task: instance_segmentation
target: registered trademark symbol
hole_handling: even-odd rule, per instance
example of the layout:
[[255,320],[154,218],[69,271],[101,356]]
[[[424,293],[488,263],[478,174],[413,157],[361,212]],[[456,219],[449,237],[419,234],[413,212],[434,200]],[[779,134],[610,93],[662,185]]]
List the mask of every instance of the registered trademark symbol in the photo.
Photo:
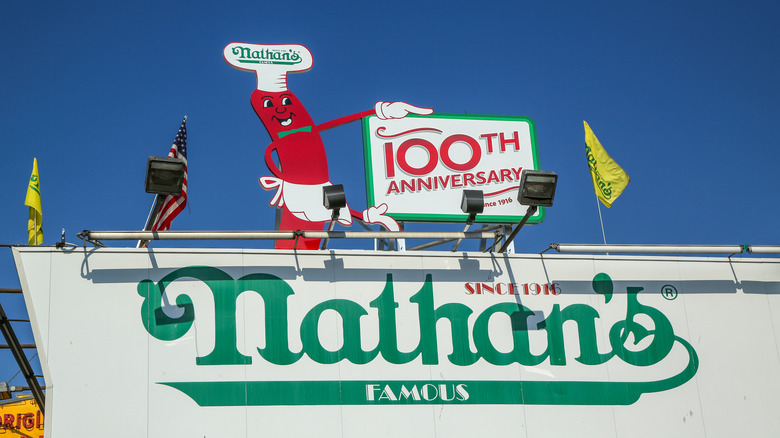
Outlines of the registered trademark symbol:
[[676,288],[674,286],[670,285],[664,285],[661,289],[661,293],[664,298],[668,300],[673,300],[677,298],[678,292]]

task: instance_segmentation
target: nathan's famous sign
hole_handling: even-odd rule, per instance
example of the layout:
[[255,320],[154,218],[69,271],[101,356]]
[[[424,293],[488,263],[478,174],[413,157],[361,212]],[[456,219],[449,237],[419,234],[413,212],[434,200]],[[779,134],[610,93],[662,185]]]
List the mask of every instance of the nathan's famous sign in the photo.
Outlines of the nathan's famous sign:
[[[316,125],[297,95],[288,89],[288,74],[310,71],[314,56],[303,45],[267,45],[244,43],[230,43],[222,50],[225,59],[232,67],[257,74],[257,85],[251,96],[251,104],[272,139],[265,152],[265,162],[272,175],[259,177],[260,183],[265,190],[277,190],[269,204],[281,210],[280,230],[321,230],[332,215],[322,203],[322,188],[332,184],[321,132],[363,118],[368,189],[368,206],[362,210],[346,209],[350,213],[340,215],[339,223],[351,226],[353,218],[394,231],[400,230],[397,220],[433,221],[465,221],[467,217],[459,209],[462,189],[483,189],[486,198],[485,213],[478,220],[501,223],[517,223],[525,210],[515,201],[521,169],[538,169],[533,123],[528,118],[446,115],[433,113],[432,109],[419,107],[403,102],[376,102],[373,108]],[[277,240],[276,248],[319,248],[319,239],[299,239],[295,241]],[[543,208],[530,222],[540,222],[544,216]]]
[[[28,247],[13,250],[48,386],[46,424],[54,436],[80,430],[83,406],[101,399],[93,436],[107,435],[119,424],[140,436],[283,436],[358,437],[379,423],[390,436],[410,430],[443,431],[457,438],[475,437],[486,423],[503,435],[524,427],[532,436],[625,436],[639,424],[644,436],[688,436],[704,429],[737,432],[716,413],[732,410],[755,426],[759,436],[772,436],[780,422],[771,412],[780,374],[773,307],[779,305],[780,263],[767,259],[609,257],[601,256],[454,254],[389,254],[373,251],[286,252],[245,249],[157,249],[152,253],[132,248],[67,249]],[[713,309],[726,309],[742,323],[724,325],[724,313]],[[126,423],[128,409],[140,413]]]
[[[262,362],[283,367],[293,365],[305,356],[318,365],[329,365],[347,361],[353,364],[384,368],[373,380],[353,380],[347,377],[329,380],[214,381],[158,381],[184,393],[201,406],[413,404],[554,404],[623,405],[635,403],[643,393],[667,391],[683,384],[695,376],[699,361],[691,344],[676,335],[669,319],[660,311],[639,301],[640,287],[627,287],[624,300],[613,300],[613,282],[607,274],[601,273],[592,278],[592,291],[602,295],[606,306],[624,306],[624,317],[607,328],[608,345],[601,345],[598,332],[600,312],[587,304],[554,305],[545,319],[536,324],[546,335],[546,349],[537,353],[531,349],[529,319],[537,312],[516,301],[499,302],[477,312],[461,301],[436,305],[434,297],[459,292],[440,289],[430,273],[407,302],[397,302],[393,274],[387,274],[383,288],[377,289],[367,308],[357,302],[344,298],[321,300],[308,304],[300,321],[292,324],[289,317],[296,292],[286,281],[274,275],[260,272],[248,274],[236,279],[216,267],[194,266],[175,270],[158,281],[142,280],[136,287],[143,300],[139,317],[148,333],[162,342],[176,342],[193,329],[195,302],[187,294],[179,295],[175,303],[184,310],[177,318],[167,316],[163,310],[167,288],[181,278],[202,281],[213,295],[215,320],[207,322],[216,332],[214,347],[191,359],[200,367],[253,365],[253,357],[238,349],[237,299],[244,293],[256,293],[263,299],[264,314],[250,317],[265,328],[265,346],[255,348]],[[388,379],[384,376],[391,367],[414,363],[435,367],[443,361],[467,369],[481,361],[492,366],[522,365],[530,368],[545,363],[562,369],[573,362],[590,367],[602,366],[614,359],[636,367],[650,367],[664,360],[677,344],[687,352],[687,363],[677,375],[654,381],[618,382],[613,381],[483,380],[476,371],[461,379]],[[499,296],[545,294],[551,299],[566,293],[554,284],[519,285],[515,283],[493,285],[466,283],[464,295],[495,293]],[[321,339],[323,317],[329,314],[339,315],[341,338],[336,349]],[[418,331],[417,346],[408,351],[399,347],[399,331]],[[378,343],[367,348],[363,333],[367,325],[378,326]],[[571,320],[577,327],[576,345],[566,344],[563,325]],[[413,327],[400,327],[398,312],[417,312]],[[497,315],[511,320],[498,332],[490,326]],[[301,349],[292,349],[290,338],[300,336]],[[442,327],[449,327],[449,337],[441,336]],[[506,340],[511,340],[511,349],[505,350]],[[588,291],[568,291],[576,294]],[[446,319],[447,325],[437,324]]]

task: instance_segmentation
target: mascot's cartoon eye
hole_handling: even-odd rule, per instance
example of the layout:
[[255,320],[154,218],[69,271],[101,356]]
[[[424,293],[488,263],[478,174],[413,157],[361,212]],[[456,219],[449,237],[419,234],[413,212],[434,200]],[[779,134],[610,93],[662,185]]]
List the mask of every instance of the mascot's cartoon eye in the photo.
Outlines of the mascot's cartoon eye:
[[269,99],[265,99],[263,102],[263,108],[267,108],[272,107],[274,106],[271,100]]
[[283,97],[281,101],[282,105],[284,106],[291,105],[291,99],[288,97]]

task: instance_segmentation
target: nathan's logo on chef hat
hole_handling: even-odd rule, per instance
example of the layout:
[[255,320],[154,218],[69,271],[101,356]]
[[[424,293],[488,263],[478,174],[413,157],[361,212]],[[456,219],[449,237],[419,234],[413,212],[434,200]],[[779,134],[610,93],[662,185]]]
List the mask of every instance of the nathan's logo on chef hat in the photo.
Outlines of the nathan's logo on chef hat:
[[294,73],[305,72],[311,69],[313,61],[312,53],[305,47],[301,45],[265,45],[242,43],[230,43],[223,49],[223,55],[228,64],[237,69],[245,71],[251,71],[257,73],[257,89],[272,92],[287,91],[287,83],[286,78],[288,73]]

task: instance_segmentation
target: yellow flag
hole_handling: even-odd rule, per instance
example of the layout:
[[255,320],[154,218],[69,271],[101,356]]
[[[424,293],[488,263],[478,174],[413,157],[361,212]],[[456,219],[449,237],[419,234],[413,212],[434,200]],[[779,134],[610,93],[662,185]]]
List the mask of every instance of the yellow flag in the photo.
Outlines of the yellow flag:
[[610,209],[612,204],[624,190],[630,180],[629,175],[610,157],[597,138],[587,123],[583,120],[585,132],[586,155],[596,194],[601,201]]
[[29,183],[25,201],[25,205],[29,207],[28,230],[28,245],[39,245],[43,242],[41,201],[39,176],[38,172],[37,159],[34,158],[33,168]]

